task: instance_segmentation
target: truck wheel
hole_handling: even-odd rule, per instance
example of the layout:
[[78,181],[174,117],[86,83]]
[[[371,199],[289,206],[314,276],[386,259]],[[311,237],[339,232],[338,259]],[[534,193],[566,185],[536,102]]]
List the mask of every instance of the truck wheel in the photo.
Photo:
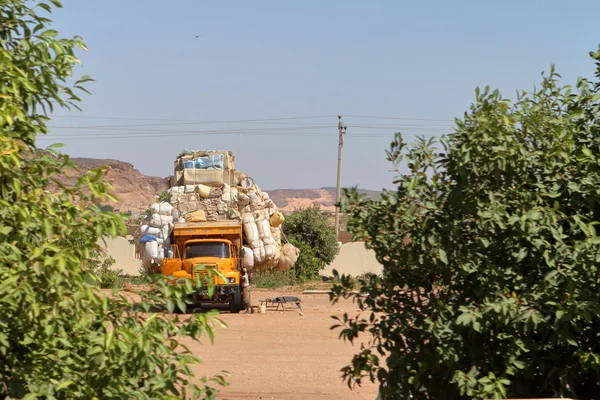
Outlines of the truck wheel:
[[238,313],[245,307],[243,307],[241,294],[239,291],[233,293],[233,299],[229,304],[229,308],[231,313]]

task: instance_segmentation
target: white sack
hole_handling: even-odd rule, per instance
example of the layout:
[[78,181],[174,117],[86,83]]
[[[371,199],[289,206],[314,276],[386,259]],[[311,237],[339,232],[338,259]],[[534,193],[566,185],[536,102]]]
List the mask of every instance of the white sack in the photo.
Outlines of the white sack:
[[257,248],[253,249],[253,253],[255,262],[255,264],[262,264],[265,260],[265,248],[261,241],[260,246]]
[[144,243],[142,247],[144,248],[144,253],[146,257],[145,259],[148,260],[156,259],[158,256],[158,243],[155,241],[151,241]]
[[161,245],[161,247],[159,250],[157,258],[154,259],[153,262],[160,265],[163,261],[165,257],[164,254],[164,247],[163,249]]
[[259,197],[255,191],[252,190],[248,192],[248,196],[249,198],[250,204],[257,204],[261,202],[260,198]]
[[173,223],[173,217],[171,216],[166,216],[158,214],[152,214],[150,221],[150,225],[156,228],[161,228],[167,225],[172,225]]
[[223,193],[221,197],[222,201],[226,203],[238,203],[238,194],[237,189],[233,188],[232,189],[229,185],[225,184],[224,186]]
[[269,245],[273,245],[277,243],[276,242],[275,239],[271,236],[267,236],[263,238],[262,241],[265,246]]
[[248,247],[245,246],[241,248],[245,249],[244,250],[244,256],[242,260],[243,266],[249,269],[250,271],[254,266],[254,255],[252,249]]
[[243,193],[238,191],[237,197],[238,199],[238,208],[242,208],[246,206],[250,203],[250,199],[248,195],[249,194]]
[[175,186],[168,189],[168,193],[173,194],[183,194],[185,190],[185,187],[183,186]]
[[259,236],[259,238],[264,240],[264,238],[271,237],[271,228],[269,224],[269,220],[268,220],[263,217],[263,218],[257,221],[256,223],[257,229]]
[[140,226],[139,231],[139,238],[140,238],[146,235],[150,235],[158,237],[159,236],[161,232],[160,228],[149,226],[151,225],[149,225],[144,224]]
[[242,223],[245,224],[251,223],[254,222],[254,216],[250,213],[246,213],[242,215]]
[[250,241],[248,243],[253,250],[256,249],[261,248],[259,247],[264,246],[264,242],[263,244],[262,241],[257,239],[258,240]]
[[256,224],[252,215],[253,214],[248,214],[250,213],[242,215],[242,221],[246,238],[249,243],[256,241],[260,239]]
[[246,238],[248,243],[252,243],[260,240],[256,224],[252,222],[253,223],[244,224],[244,230]]
[[266,261],[270,261],[274,259],[276,255],[276,247],[274,244],[264,245],[265,257]]
[[281,231],[280,227],[271,227],[271,235],[276,243],[279,244],[281,243]]
[[173,228],[173,224],[167,224],[160,228],[160,232],[159,236],[161,239],[165,239],[169,238]]
[[159,214],[165,216],[172,216],[173,206],[167,202],[163,202],[159,204]]

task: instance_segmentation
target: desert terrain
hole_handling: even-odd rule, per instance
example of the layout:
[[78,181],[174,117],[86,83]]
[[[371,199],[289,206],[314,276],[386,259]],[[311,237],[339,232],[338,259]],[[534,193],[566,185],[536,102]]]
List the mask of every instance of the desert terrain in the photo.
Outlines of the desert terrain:
[[205,364],[197,369],[198,374],[213,375],[227,370],[229,386],[222,390],[219,399],[280,399],[292,400],[375,399],[377,393],[376,384],[366,383],[362,387],[352,390],[341,380],[341,368],[350,363],[352,355],[358,350],[358,344],[353,346],[338,339],[338,331],[329,329],[335,322],[330,316],[348,312],[352,315],[359,310],[348,300],[331,305],[327,294],[303,294],[299,292],[286,292],[255,289],[252,293],[252,305],[258,305],[260,300],[283,295],[301,297],[304,316],[292,305],[288,304],[285,312],[266,309],[266,314],[230,314],[224,311],[219,317],[229,326],[217,329],[214,345],[207,339],[203,344],[187,343],[195,354],[201,357]]

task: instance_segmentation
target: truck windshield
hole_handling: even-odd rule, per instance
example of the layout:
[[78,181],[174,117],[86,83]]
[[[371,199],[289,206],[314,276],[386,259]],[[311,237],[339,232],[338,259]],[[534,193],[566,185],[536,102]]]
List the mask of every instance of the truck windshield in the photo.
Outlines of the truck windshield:
[[227,243],[213,242],[200,242],[187,244],[185,246],[184,259],[202,257],[230,258],[229,251],[229,246]]

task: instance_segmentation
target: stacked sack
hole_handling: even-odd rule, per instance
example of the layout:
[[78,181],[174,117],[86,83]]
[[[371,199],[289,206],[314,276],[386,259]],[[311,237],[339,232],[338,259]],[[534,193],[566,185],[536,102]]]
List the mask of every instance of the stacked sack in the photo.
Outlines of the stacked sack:
[[134,241],[140,254],[143,266],[148,268],[152,265],[160,265],[165,257],[165,247],[170,244],[170,236],[174,225],[173,218],[173,206],[166,201],[161,203],[154,203],[150,208],[150,215],[143,219],[138,231],[134,235]]
[[[260,270],[278,267],[282,245],[282,240],[281,226],[284,221],[284,217],[266,192],[262,192],[250,177],[242,176],[236,180],[237,186],[231,186],[227,184],[216,186],[209,186],[202,184],[179,186],[169,188],[169,201],[173,207],[173,214],[177,216],[175,222],[195,222],[228,220],[240,220],[242,224],[245,238],[245,245],[244,265],[250,270],[256,268]],[[193,221],[188,216],[194,215]]]
[[[160,254],[164,253],[162,245],[166,245],[174,223],[232,220],[239,220],[243,226],[244,238],[244,250],[243,263],[246,268],[260,270],[276,268],[282,270],[289,270],[296,262],[298,250],[290,244],[282,245],[282,237],[281,226],[284,221],[284,217],[266,192],[262,192],[250,177],[239,171],[235,171],[232,185],[224,183],[218,185],[192,184],[187,180],[184,185],[174,186],[169,189],[168,203],[171,207],[167,213],[158,212],[158,217],[153,213],[148,222],[145,220],[140,228],[139,241],[141,248],[147,245],[141,242],[141,238],[149,232],[155,233],[158,256],[151,259],[163,261]],[[147,251],[145,259],[150,260],[154,254]],[[195,165],[195,160],[187,160],[183,162]],[[148,244],[146,250],[153,249],[154,244]]]

